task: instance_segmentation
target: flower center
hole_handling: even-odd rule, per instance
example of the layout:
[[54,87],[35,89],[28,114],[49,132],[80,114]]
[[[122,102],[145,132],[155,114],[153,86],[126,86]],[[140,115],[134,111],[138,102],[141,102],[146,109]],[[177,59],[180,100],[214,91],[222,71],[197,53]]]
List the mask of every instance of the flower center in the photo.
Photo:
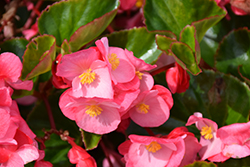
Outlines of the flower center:
[[136,71],[135,73],[141,81],[143,74],[144,73],[139,72],[141,71]]
[[91,72],[91,68],[88,69],[88,70],[80,75],[79,78],[81,78],[80,82],[83,84],[87,83],[88,84],[92,83],[95,79],[95,75],[97,75],[93,72]]
[[143,4],[143,0],[137,0],[135,6],[139,8],[141,8]]
[[210,126],[209,128],[206,124],[206,126],[202,127],[200,134],[203,136],[204,136],[205,139],[209,139],[209,140],[213,138],[212,130]]
[[118,56],[114,53],[110,53],[112,54],[108,56],[109,63],[111,64],[112,68],[112,70],[114,70],[118,67],[120,62],[119,60],[120,59],[116,57]]
[[99,108],[99,105],[90,105],[86,106],[85,110],[86,109],[85,113],[92,117],[100,115],[103,110],[100,106]]
[[136,106],[140,113],[144,113],[147,114],[149,109],[149,105],[144,104],[146,103],[142,103],[137,105]]
[[154,153],[161,149],[162,148],[160,144],[155,141],[152,141],[149,145],[145,145],[146,149],[150,152]]

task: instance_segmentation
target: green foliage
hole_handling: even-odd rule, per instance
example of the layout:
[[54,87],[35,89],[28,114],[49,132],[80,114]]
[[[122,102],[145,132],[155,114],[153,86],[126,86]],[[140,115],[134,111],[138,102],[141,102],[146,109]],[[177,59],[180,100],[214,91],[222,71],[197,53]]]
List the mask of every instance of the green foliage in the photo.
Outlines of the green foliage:
[[99,142],[100,141],[102,136],[97,134],[87,132],[81,129],[82,138],[84,143],[85,147],[86,150],[90,150],[96,148],[98,146]]

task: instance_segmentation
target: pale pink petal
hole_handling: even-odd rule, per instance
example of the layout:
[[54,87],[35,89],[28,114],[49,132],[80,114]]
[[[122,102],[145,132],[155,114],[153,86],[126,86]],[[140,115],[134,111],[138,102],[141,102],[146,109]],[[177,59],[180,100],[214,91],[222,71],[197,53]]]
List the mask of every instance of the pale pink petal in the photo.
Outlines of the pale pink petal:
[[114,86],[120,89],[125,91],[130,90],[138,90],[140,86],[140,81],[138,77],[136,76],[135,75],[134,79],[129,82],[123,83],[118,83]]
[[71,54],[65,55],[63,57],[60,64],[58,64],[57,69],[56,75],[63,77],[64,77],[69,80],[72,81],[75,77],[80,75],[89,68],[93,61],[97,60],[99,58],[99,54],[95,49],[91,48],[83,50]]
[[170,109],[172,108],[174,103],[173,100],[171,92],[166,88],[160,85],[154,85],[152,89],[152,90],[156,90],[158,91],[158,95],[162,97],[163,99],[168,105]]
[[200,139],[200,143],[202,146],[202,147],[199,152],[199,154],[201,158],[201,160],[204,160],[208,158],[217,154],[221,153],[222,150],[224,145],[223,144],[220,138],[219,138],[215,136],[217,135],[213,134],[213,138],[209,140],[205,139],[202,136]]
[[222,152],[224,156],[235,158],[242,158],[246,157],[250,155],[250,148],[245,145],[232,144],[230,145],[226,145]]
[[221,153],[217,154],[213,156],[208,158],[209,161],[214,162],[223,162],[230,158],[231,157],[227,157],[225,156]]
[[154,85],[154,80],[152,76],[148,73],[146,72],[141,72],[143,73],[142,78],[140,81],[140,88],[141,92],[151,90]]
[[26,145],[21,146],[16,152],[22,159],[25,165],[26,163],[27,165],[27,163],[38,159],[39,157],[38,149],[34,146],[29,144],[24,144]]
[[76,116],[76,122],[79,127],[88,132],[99,134],[103,134],[108,133],[115,130],[118,126],[121,120],[120,121],[120,116],[118,110],[115,108],[108,107],[100,104],[100,106],[102,109],[103,110],[100,115],[92,117],[85,113],[86,109],[82,110],[82,111],[77,113]]
[[20,76],[21,75],[22,65],[21,61],[20,61],[19,57],[12,53],[8,52],[5,52],[0,55],[0,79],[6,79],[6,81],[11,82],[16,82]]
[[[139,125],[143,127],[157,127],[161,125],[166,122],[169,117],[169,108],[167,104],[161,97],[157,95],[158,91],[152,91],[148,93],[143,100],[144,101],[140,101],[137,105],[130,109],[129,113],[132,120]],[[145,103],[144,104],[149,106],[148,113],[141,112],[139,109],[138,104],[140,105],[141,103]]]
[[185,145],[183,140],[181,139],[183,138],[177,138],[175,142],[174,142],[177,148],[177,150],[173,152],[172,156],[169,159],[168,165],[166,165],[170,167],[171,166],[175,167],[179,166],[181,162],[184,157],[185,149]]
[[103,37],[103,38],[100,39],[102,40],[97,40],[95,43],[98,48],[103,56],[106,57],[108,54],[108,47],[109,49],[108,41],[107,37]]
[[12,153],[8,161],[2,164],[1,167],[24,167],[24,162],[20,156],[16,153]]

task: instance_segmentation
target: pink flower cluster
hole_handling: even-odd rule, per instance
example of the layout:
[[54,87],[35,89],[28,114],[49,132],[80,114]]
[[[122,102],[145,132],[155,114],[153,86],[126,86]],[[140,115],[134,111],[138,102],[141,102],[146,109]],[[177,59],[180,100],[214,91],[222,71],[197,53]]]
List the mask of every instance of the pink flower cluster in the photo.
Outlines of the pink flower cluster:
[[[165,136],[148,136],[130,135],[128,140],[122,143],[118,148],[120,154],[124,155],[123,161],[126,163],[126,167],[155,167],[153,166],[162,167],[182,167],[192,163],[197,160],[205,160],[207,159],[214,162],[223,162],[230,158],[243,158],[250,155],[250,122],[246,123],[237,123],[222,127],[218,129],[217,124],[211,120],[202,117],[202,113],[194,113],[194,115],[190,116],[186,125],[190,125],[195,123],[196,127],[200,130],[201,137],[200,138],[200,143],[193,134],[189,132],[186,127],[180,127],[176,128],[169,134]],[[200,157],[196,157],[198,152]]]
[[[173,104],[173,100],[169,90],[161,86],[154,86],[154,81],[151,75],[147,71],[156,67],[146,63],[142,60],[135,57],[132,52],[116,47],[109,47],[108,43],[108,39],[105,37],[100,40],[96,41],[96,47],[93,47],[63,56],[57,66],[54,78],[54,83],[64,83],[62,85],[65,89],[65,84],[71,87],[60,96],[59,105],[64,115],[70,119],[75,120],[78,126],[84,130],[92,133],[103,134],[116,130],[122,119],[130,118],[137,124],[144,127],[157,127],[163,124],[169,117],[169,111]],[[55,81],[60,79],[60,82]]]
[[38,146],[35,140],[35,135],[30,129],[25,121],[21,116],[16,102],[12,100],[11,96],[13,92],[12,88],[16,89],[20,89],[31,90],[33,86],[33,81],[21,81],[19,78],[21,74],[22,64],[19,58],[15,54],[6,52],[0,55],[0,117],[0,167],[22,167],[29,162],[36,160],[39,158]]

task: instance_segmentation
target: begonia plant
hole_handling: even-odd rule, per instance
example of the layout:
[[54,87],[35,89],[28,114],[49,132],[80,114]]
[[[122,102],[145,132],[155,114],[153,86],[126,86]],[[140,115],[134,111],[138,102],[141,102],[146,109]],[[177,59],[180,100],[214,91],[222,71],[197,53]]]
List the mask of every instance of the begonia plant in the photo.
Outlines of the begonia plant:
[[0,154],[0,167],[105,167],[230,167],[250,165],[250,122],[249,118],[250,104],[250,9],[248,0],[51,0],[1,0],[0,5]]

